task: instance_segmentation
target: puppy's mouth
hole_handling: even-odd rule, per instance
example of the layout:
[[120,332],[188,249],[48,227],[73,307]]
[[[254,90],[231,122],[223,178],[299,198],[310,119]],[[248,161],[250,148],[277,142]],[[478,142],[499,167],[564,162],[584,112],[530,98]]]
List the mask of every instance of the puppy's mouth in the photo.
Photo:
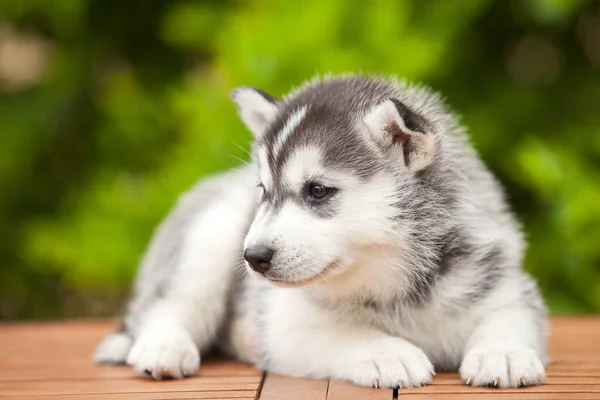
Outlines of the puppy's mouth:
[[341,267],[341,266],[336,259],[328,264],[320,271],[313,275],[309,277],[297,280],[289,280],[271,276],[270,277],[268,273],[262,276],[278,286],[285,287],[296,287],[305,286],[313,284],[318,284],[326,282],[328,278],[332,277],[334,275],[333,271]]

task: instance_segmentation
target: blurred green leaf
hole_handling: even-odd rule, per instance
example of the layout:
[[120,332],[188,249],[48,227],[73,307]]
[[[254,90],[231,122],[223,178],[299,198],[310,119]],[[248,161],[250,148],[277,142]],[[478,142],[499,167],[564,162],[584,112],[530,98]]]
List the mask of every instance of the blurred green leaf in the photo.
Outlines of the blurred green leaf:
[[393,75],[428,84],[443,93],[468,128],[474,145],[500,180],[522,221],[529,245],[524,266],[536,277],[552,312],[564,313],[600,311],[600,118],[600,80],[586,29],[600,24],[598,4],[584,0],[532,0],[528,1],[450,0],[439,2],[379,0],[370,2],[340,0],[291,2],[281,0],[215,1],[30,0],[0,2],[0,56],[6,47],[6,32],[37,35],[49,44],[49,54],[40,82],[10,90],[0,57],[0,279],[0,318],[38,318],[113,313],[127,291],[152,232],[182,192],[201,177],[236,166],[248,159],[250,137],[227,96],[236,85],[251,84],[279,96],[317,74],[361,71]]

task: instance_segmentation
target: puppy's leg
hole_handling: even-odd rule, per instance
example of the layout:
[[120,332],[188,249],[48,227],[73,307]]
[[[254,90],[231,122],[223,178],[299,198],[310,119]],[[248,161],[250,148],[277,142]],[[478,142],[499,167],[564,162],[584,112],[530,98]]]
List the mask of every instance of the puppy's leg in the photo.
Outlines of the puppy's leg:
[[126,361],[137,371],[148,374],[157,379],[168,377],[179,378],[197,374],[199,365],[199,353],[212,345],[226,315],[227,299],[237,266],[240,262],[243,237],[251,216],[254,205],[253,187],[249,193],[245,186],[230,188],[206,209],[199,214],[184,234],[181,253],[173,256],[178,258],[178,263],[157,298],[143,313],[138,322],[134,344]]
[[[199,347],[198,342],[202,342],[201,337],[192,325],[194,316],[199,323],[203,323],[204,314],[194,312],[190,306],[172,299],[164,299],[156,303],[150,308],[145,316],[143,324],[126,361],[140,374],[146,374],[156,379],[169,378],[181,378],[197,374],[200,360]],[[214,310],[206,310],[206,306],[198,308],[210,317],[215,315]],[[212,322],[208,320],[207,325]]]
[[544,364],[546,360],[545,350],[547,329],[547,322],[540,302],[537,298],[530,302],[525,299],[513,304],[497,309],[492,309],[484,316],[468,341],[465,349],[464,356],[460,369],[460,374],[465,383],[477,386],[494,386],[504,388],[515,388],[521,386],[541,384],[545,377]]
[[264,357],[262,363],[267,370],[287,375],[347,380],[362,386],[373,387],[411,387],[420,386],[430,382],[434,373],[433,366],[424,352],[418,347],[403,339],[390,336],[369,326],[353,322],[347,314],[345,319],[338,319],[335,312],[316,305],[302,295],[299,289],[274,289],[265,299],[268,304],[260,332]]

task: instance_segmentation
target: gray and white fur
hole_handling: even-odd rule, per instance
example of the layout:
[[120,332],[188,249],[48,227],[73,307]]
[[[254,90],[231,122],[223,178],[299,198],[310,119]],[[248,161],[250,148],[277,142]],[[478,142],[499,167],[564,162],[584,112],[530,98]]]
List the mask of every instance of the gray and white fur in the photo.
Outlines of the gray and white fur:
[[545,310],[534,281],[521,269],[524,246],[521,231],[506,203],[501,188],[469,144],[465,132],[437,95],[425,88],[377,77],[351,75],[312,80],[280,100],[252,87],[240,87],[231,94],[242,119],[255,137],[252,164],[201,183],[185,195],[155,234],[142,265],[121,330],[104,339],[94,355],[98,362],[125,363],[156,378],[190,376],[199,373],[200,355],[214,347],[265,370],[292,376],[348,380],[362,386],[409,387],[430,383],[434,371],[458,371],[467,385],[513,387],[538,384],[544,379],[548,325]]

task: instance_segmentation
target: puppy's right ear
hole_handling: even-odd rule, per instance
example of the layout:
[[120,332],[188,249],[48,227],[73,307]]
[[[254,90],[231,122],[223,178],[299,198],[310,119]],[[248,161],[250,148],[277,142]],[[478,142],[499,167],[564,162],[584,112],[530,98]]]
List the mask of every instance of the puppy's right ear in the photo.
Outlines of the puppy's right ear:
[[274,121],[278,111],[278,100],[259,89],[249,86],[242,86],[233,90],[230,96],[238,108],[238,113],[245,124],[256,138],[260,138],[265,132],[269,124]]
[[394,156],[402,157],[405,165],[408,169],[416,172],[425,168],[432,163],[437,150],[437,139],[428,121],[408,108],[405,104],[396,99],[389,99],[372,108],[363,120],[373,137],[385,148],[391,149]]

